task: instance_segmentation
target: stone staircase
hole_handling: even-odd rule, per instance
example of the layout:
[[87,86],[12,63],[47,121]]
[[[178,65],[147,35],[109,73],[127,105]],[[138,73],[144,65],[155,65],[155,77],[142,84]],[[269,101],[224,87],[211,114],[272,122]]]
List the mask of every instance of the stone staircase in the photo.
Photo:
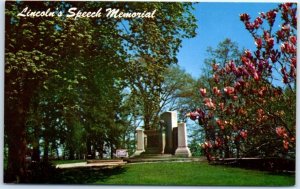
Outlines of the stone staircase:
[[190,162],[199,161],[203,161],[206,159],[202,158],[197,158],[189,157],[191,158],[175,156],[171,154],[147,154],[143,153],[139,156],[138,156],[127,158],[122,159],[128,163],[136,163],[159,162]]

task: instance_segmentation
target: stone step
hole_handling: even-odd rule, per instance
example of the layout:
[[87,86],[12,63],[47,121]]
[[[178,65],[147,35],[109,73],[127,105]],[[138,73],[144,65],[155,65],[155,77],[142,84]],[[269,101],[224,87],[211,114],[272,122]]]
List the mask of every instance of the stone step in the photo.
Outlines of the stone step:
[[121,163],[124,161],[121,159],[106,159],[108,160],[100,159],[94,159],[90,160],[87,160],[87,164],[96,163]]
[[137,158],[168,158],[175,157],[171,154],[151,154],[143,153],[139,156],[134,157]]
[[129,158],[124,160],[128,162],[126,163],[140,163],[161,162],[188,162],[203,161],[203,158],[180,158],[173,157],[169,158]]

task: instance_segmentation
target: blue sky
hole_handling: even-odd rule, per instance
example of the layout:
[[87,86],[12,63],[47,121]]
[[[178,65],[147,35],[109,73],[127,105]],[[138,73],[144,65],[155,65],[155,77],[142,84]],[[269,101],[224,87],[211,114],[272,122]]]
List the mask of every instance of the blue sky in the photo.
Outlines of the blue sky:
[[240,13],[248,13],[252,19],[256,18],[259,14],[259,12],[266,12],[277,7],[278,3],[236,3],[232,2],[230,3],[207,2],[194,5],[195,9],[194,13],[198,21],[197,36],[191,39],[186,39],[183,41],[183,45],[179,52],[178,57],[179,65],[194,77],[197,78],[201,75],[201,68],[206,57],[207,56],[206,49],[210,46],[214,48],[217,47],[218,43],[222,41],[226,38],[230,38],[232,41],[237,42],[240,48],[244,48],[252,50],[255,48],[254,42],[249,33],[245,28],[239,17]]

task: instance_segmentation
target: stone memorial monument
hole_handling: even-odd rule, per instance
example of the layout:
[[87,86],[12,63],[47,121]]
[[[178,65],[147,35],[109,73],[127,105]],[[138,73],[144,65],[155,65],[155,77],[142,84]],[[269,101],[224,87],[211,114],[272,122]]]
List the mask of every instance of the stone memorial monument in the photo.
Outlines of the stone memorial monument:
[[134,154],[132,155],[134,156],[138,156],[145,151],[144,146],[144,131],[141,129],[137,129],[136,132],[136,137],[137,141],[136,150]]
[[150,154],[152,155],[159,154],[161,155],[166,154],[178,156],[183,157],[191,157],[191,153],[187,145],[186,127],[186,123],[177,123],[177,111],[170,111],[168,112],[164,112],[161,116],[161,120],[158,129],[154,130],[147,130],[137,129],[136,132],[137,144],[135,154],[134,152],[133,157]]
[[191,153],[190,150],[187,145],[186,130],[186,124],[184,123],[178,123],[178,146],[175,152],[175,155],[178,156],[187,157],[191,157]]
[[161,115],[161,119],[164,121],[165,129],[166,143],[164,151],[166,153],[173,154],[175,150],[173,148],[173,136],[172,131],[173,133],[173,128],[177,127],[177,113],[175,111],[171,111],[169,112],[165,112]]

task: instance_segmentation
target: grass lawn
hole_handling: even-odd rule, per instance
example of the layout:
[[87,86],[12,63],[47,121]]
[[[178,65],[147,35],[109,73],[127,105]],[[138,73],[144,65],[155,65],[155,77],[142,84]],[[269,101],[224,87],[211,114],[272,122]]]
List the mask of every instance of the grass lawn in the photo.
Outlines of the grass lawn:
[[55,161],[50,161],[55,165],[63,164],[72,163],[76,163],[85,162],[85,160],[53,160]]
[[210,165],[204,162],[173,162],[167,163],[162,163],[132,164],[128,164],[122,168],[102,170],[80,169],[63,170],[58,176],[55,182],[58,183],[81,184],[92,184],[115,185],[180,185],[203,186],[293,186],[295,183],[295,175],[277,175],[265,172],[220,166]]

